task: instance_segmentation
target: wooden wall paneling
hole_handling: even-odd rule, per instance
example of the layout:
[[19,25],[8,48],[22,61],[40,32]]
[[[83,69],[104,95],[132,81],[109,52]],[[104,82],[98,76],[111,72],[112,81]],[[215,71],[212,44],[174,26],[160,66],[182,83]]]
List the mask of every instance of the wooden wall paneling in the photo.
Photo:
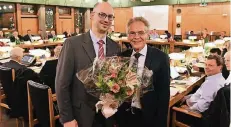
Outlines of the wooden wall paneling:
[[[182,11],[182,22],[181,26],[182,30],[181,32],[183,36],[184,39],[185,37],[185,32],[188,31],[192,30],[196,32],[196,31],[200,31],[204,29],[205,28],[207,28],[209,32],[214,31],[218,32],[222,31],[226,31],[228,36],[230,33],[230,4],[229,2],[225,2],[223,3],[208,3],[208,6],[204,7],[201,7],[197,4],[179,5],[175,5],[173,8],[173,21],[172,19],[173,25],[173,32],[175,35],[176,23],[175,18],[177,14],[176,11],[179,7]],[[224,14],[228,14],[226,16],[222,15]]]
[[55,13],[56,11],[55,16],[56,21],[55,19],[56,22],[55,25],[56,23],[55,27],[56,31],[55,29],[56,33],[56,34],[60,34],[61,32],[60,25],[61,25],[59,21],[59,8],[60,7],[56,6],[56,9]]
[[84,15],[84,19],[85,23],[84,24],[84,32],[88,32],[86,31],[90,30],[91,26],[90,13],[90,9],[87,9]]
[[46,26],[45,20],[46,22],[45,15],[45,6],[44,5],[40,5],[39,9],[38,10],[38,21],[39,29],[41,29],[42,30],[44,35],[45,35],[46,28],[45,24]]
[[74,8],[71,8],[71,15],[72,19],[71,20],[72,22],[71,23],[72,27],[70,29],[73,34],[75,31],[74,27],[75,29],[75,21],[73,20],[75,20],[74,16],[75,10],[74,12]]
[[69,30],[73,29],[72,18],[60,18],[58,22],[59,22],[60,25],[57,27],[59,29],[59,33],[57,34],[63,34],[63,32],[64,32],[69,29],[71,29]]
[[18,2],[16,5],[16,13],[17,21],[16,25],[17,23],[16,27],[17,25],[17,30],[20,35],[22,34],[22,27],[21,14],[21,6]]
[[169,10],[168,23],[168,31],[171,33],[173,33],[173,21],[172,23],[173,19],[173,6],[171,5],[169,5]]
[[22,34],[20,35],[24,35],[23,36],[27,34],[27,30],[30,29],[32,34],[37,34],[38,28],[38,18],[21,18],[22,24],[21,23],[22,30]]
[[115,17],[114,24],[115,32],[119,32],[126,33],[126,26],[129,19],[133,17],[133,9],[131,8],[115,8],[114,11]]

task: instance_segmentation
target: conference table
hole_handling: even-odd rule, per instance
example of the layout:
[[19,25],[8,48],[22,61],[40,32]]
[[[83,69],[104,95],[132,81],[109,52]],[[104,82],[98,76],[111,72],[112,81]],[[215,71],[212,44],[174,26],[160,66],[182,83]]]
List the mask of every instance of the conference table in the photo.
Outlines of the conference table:
[[[169,47],[169,52],[172,53],[174,52],[176,46],[181,46],[192,47],[196,47],[200,45],[196,42],[175,42],[159,41],[151,40],[147,40],[146,43],[152,45],[168,45]],[[129,40],[125,39],[117,39],[114,41],[118,42],[121,47],[121,51],[122,50],[123,44],[126,43],[130,43]]]
[[[205,80],[205,75],[203,74],[199,77],[191,77],[187,78],[189,79],[187,83],[183,85],[181,84],[179,85],[175,83],[171,82],[170,89],[170,90],[172,93],[171,88],[177,88],[182,89],[175,95],[170,97],[168,113],[168,127],[171,123],[170,124],[171,113],[170,111],[173,106],[182,100],[182,99],[196,88],[200,86]],[[191,82],[190,80],[189,82],[190,78],[194,79]],[[181,81],[183,80],[179,81],[179,82],[183,82]]]

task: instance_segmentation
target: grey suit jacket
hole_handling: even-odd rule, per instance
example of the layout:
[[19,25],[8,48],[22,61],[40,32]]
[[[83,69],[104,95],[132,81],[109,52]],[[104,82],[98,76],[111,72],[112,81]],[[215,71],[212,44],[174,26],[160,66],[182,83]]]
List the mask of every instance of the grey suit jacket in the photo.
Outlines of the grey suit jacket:
[[[56,89],[57,100],[60,113],[60,119],[61,123],[63,123],[76,119],[78,123],[79,127],[91,127],[94,120],[95,112],[95,105],[98,100],[86,93],[85,89],[82,83],[76,78],[76,73],[85,68],[90,66],[93,62],[96,56],[92,41],[90,36],[90,32],[81,35],[68,38],[64,43],[59,59],[57,67],[56,79],[55,83]],[[106,56],[112,56],[117,54],[121,50],[118,44],[110,39],[106,37]]]

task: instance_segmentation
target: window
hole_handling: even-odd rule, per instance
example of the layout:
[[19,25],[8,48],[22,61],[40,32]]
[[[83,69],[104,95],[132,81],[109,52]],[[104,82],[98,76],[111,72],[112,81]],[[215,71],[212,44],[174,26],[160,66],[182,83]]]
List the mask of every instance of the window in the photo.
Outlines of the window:
[[59,7],[59,15],[64,16],[70,16],[71,14],[71,8],[61,7]]
[[0,29],[6,30],[9,29],[15,29],[15,6],[14,4],[0,3]]
[[46,5],[45,12],[45,25],[47,30],[53,30],[55,27],[55,16],[54,18],[55,14],[55,7],[47,6]]
[[34,5],[21,5],[21,14],[24,15],[36,15],[37,13],[37,7]]

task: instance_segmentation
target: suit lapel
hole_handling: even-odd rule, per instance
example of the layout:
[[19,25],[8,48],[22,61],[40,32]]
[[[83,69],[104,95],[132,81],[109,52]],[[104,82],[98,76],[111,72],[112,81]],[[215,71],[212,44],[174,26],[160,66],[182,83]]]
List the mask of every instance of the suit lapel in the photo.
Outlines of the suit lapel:
[[87,33],[83,35],[84,37],[83,47],[91,61],[93,62],[95,57],[96,57],[95,51],[94,48],[93,43],[90,36],[90,31],[87,32]]
[[152,53],[151,47],[147,46],[147,53],[145,61],[145,66],[148,68],[150,68],[152,58],[151,60],[152,55],[150,54],[152,54],[151,51]]

